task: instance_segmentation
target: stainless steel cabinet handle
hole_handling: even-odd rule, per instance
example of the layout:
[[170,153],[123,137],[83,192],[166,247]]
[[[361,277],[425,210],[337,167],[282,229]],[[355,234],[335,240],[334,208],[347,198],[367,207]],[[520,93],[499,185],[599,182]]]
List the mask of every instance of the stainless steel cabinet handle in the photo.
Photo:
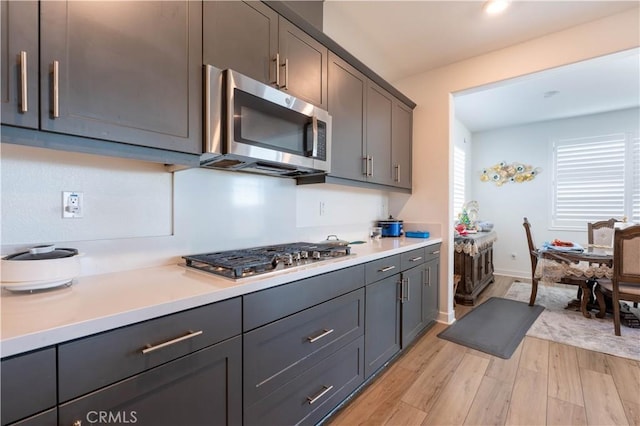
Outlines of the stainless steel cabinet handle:
[[369,169],[369,175],[367,176],[373,176],[374,172],[373,165],[373,156],[370,156],[369,159],[370,166]]
[[334,329],[323,329],[323,333],[319,334],[318,336],[312,337],[307,337],[309,343],[312,343],[321,339],[334,332]]
[[21,102],[20,111],[25,114],[28,110],[27,73],[27,51],[20,51],[20,67],[21,89]]
[[275,64],[275,82],[271,83],[275,84],[276,88],[280,88],[280,72],[279,67],[280,69],[280,64],[279,53],[277,53],[274,60],[273,61]]
[[406,279],[406,297],[405,302],[409,302],[410,300],[410,279],[408,276]]
[[411,262],[415,262],[423,259],[423,257],[421,256],[417,257],[415,257],[408,260]]
[[366,157],[362,157],[363,163],[363,175],[367,176],[369,175],[368,168],[368,156]]
[[284,73],[285,77],[284,82],[281,88],[284,90],[287,90],[288,88],[289,76],[289,72],[288,59],[285,59],[285,61],[283,65],[282,65],[284,68]]
[[309,405],[315,404],[314,403],[328,392],[333,389],[333,385],[329,386],[323,386],[323,390],[317,395],[314,397],[307,397],[307,398]]
[[147,345],[147,347],[142,350],[143,355],[165,347],[172,345],[185,340],[190,339],[203,334],[202,330],[198,331],[189,331],[189,334],[173,339],[157,345]]
[[312,127],[313,137],[312,156],[313,158],[317,157],[318,153],[318,120],[315,114],[312,118]]
[[398,164],[394,165],[395,175],[394,181],[398,183],[400,182],[400,166],[401,165]]
[[405,280],[406,279],[402,278],[397,281],[397,284],[399,284],[400,292],[399,296],[396,298],[402,303],[404,303],[404,286]]
[[378,270],[378,272],[387,272],[387,271],[395,269],[395,266],[391,265],[393,266],[390,266],[384,267]]
[[431,252],[430,254],[439,254],[440,252],[440,250],[436,250],[438,251]]
[[55,60],[53,63],[53,97],[52,114],[53,118],[59,118],[59,61]]

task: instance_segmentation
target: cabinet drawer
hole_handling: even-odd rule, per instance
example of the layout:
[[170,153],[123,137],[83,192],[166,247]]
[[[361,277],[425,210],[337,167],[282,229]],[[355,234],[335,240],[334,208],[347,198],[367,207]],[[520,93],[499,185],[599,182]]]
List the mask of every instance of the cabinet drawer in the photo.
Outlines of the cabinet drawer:
[[1,363],[1,419],[2,425],[16,421],[56,406],[56,357],[54,347],[4,359]]
[[157,367],[71,401],[59,406],[59,425],[92,424],[134,424],[142,426],[175,425],[241,425],[242,406],[241,401],[241,338],[238,336]]
[[244,391],[245,405],[249,406],[268,395],[276,389],[304,372],[320,360],[364,333],[364,290],[363,288],[252,331],[244,335]]
[[401,270],[404,271],[419,265],[425,262],[425,247],[420,249],[413,250],[401,254]]
[[364,265],[358,265],[336,271],[268,289],[243,296],[243,331],[247,331],[303,310],[364,286]]
[[318,364],[257,403],[245,409],[244,415],[245,425],[260,425],[271,424],[275,425],[314,424],[320,420],[349,395],[363,382],[363,336],[354,341]]
[[99,388],[236,335],[241,333],[241,298],[235,298],[140,323],[59,345],[58,350],[59,402],[63,402],[80,395]]
[[441,245],[440,243],[432,245],[426,247],[425,250],[425,261],[431,261],[429,260],[439,259],[440,255],[440,251]]
[[369,262],[365,266],[365,276],[367,285],[398,273],[401,271],[401,260],[400,255],[396,255]]

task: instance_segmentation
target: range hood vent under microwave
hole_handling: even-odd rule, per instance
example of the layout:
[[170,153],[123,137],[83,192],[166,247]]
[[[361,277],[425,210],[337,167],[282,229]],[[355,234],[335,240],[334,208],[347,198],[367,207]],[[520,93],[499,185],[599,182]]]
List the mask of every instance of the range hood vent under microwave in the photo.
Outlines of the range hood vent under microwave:
[[331,142],[331,117],[326,111],[277,89],[231,70],[221,70],[206,64],[204,77],[205,85],[205,153],[200,158],[200,166],[206,168],[262,174],[297,179],[299,183],[313,183],[324,182],[324,177],[330,170]]

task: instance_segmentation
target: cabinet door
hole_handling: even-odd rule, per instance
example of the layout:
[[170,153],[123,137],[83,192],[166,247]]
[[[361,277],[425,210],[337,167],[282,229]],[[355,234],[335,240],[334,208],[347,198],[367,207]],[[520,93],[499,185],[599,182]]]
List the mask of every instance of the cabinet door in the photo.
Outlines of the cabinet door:
[[221,69],[232,69],[259,81],[268,84],[274,84],[278,67],[275,61],[278,43],[278,14],[263,3],[254,1],[247,2],[237,1],[204,1],[203,6],[203,59],[205,64],[209,64]]
[[1,361],[1,402],[2,408],[0,417],[2,425],[22,419],[50,408],[55,407],[57,398],[56,391],[56,352],[54,347],[8,358]]
[[430,322],[436,320],[438,315],[439,280],[440,275],[440,271],[439,267],[440,263],[439,259],[434,259],[425,263],[425,276],[426,280],[424,284],[423,295],[424,301],[423,301],[426,325]]
[[1,5],[1,61],[1,92],[2,96],[1,113],[1,120],[3,124],[9,124],[23,127],[38,128],[38,1],[10,1],[2,0]]
[[402,288],[402,347],[404,348],[409,345],[426,325],[426,317],[425,313],[426,306],[424,306],[425,295],[426,271],[423,264],[413,268],[402,273],[402,280],[401,284]]
[[331,175],[342,178],[358,180],[366,180],[363,163],[365,136],[365,97],[367,80],[365,76],[333,53],[329,51],[328,88],[328,110],[332,118],[332,142]]
[[397,100],[394,100],[392,115],[392,157],[393,179],[394,185],[403,188],[411,189],[412,167],[412,110]]
[[134,423],[138,425],[228,425],[242,423],[242,392],[241,388],[242,372],[242,358],[241,337],[239,336],[170,362],[59,406],[59,424],[68,425],[85,420],[89,423]]
[[366,294],[365,325],[365,379],[383,366],[392,356],[400,350],[401,339],[400,332],[400,321],[401,307],[399,297],[399,284],[400,274],[389,277],[366,286],[365,290]]
[[41,128],[45,130],[189,153],[202,153],[201,119],[202,55],[202,3],[184,0],[171,2],[49,1],[41,2],[41,61],[40,65],[41,103]]
[[327,110],[327,68],[328,52],[327,48],[284,18],[280,17],[279,24],[280,82],[280,88],[295,96],[322,108]]
[[370,81],[369,81],[366,99],[367,108],[366,127],[367,142],[366,145],[366,153],[369,161],[368,176],[368,181],[375,183],[389,185],[393,185],[391,161],[392,119],[393,98],[388,92]]

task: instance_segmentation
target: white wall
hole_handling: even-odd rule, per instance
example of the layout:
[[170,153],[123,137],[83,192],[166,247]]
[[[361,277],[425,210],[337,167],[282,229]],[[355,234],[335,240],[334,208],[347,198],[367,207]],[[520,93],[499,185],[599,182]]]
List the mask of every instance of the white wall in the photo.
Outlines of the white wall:
[[[530,276],[530,263],[523,225],[523,217],[527,217],[531,223],[536,245],[557,238],[575,241],[583,244],[587,243],[586,225],[583,231],[566,231],[550,230],[551,192],[551,144],[552,140],[596,136],[617,133],[628,133],[636,138],[640,131],[640,108],[625,110],[566,119],[549,121],[473,133],[472,161],[473,177],[471,191],[472,197],[479,202],[481,217],[493,222],[499,237],[494,246],[494,265],[496,273],[520,277]],[[499,187],[491,182],[481,182],[479,178],[482,169],[490,167],[502,161],[517,162],[542,168],[542,173],[531,181],[520,183],[507,183]],[[510,254],[517,254],[514,260]]]
[[[191,169],[169,174],[162,165],[137,161],[5,144],[1,144],[2,221],[1,226],[2,256],[39,244],[52,243],[58,246],[78,248],[83,254],[81,259],[82,275],[88,275],[179,262],[182,255],[211,251],[304,240],[313,242],[324,240],[328,234],[337,234],[340,238],[352,240],[366,239],[370,226],[388,210],[388,196],[387,192],[325,184],[296,186],[295,180],[202,169]],[[62,193],[66,190],[84,192],[85,216],[79,219],[62,219]],[[324,214],[320,215],[320,202],[324,202]]]
[[[559,32],[434,70],[396,82],[395,86],[418,104],[414,112],[414,192],[408,200],[402,200],[399,216],[405,220],[442,224],[444,242],[442,250],[449,255],[442,259],[440,303],[440,320],[450,322],[454,320],[452,297],[453,254],[451,248],[453,237],[453,223],[451,211],[452,155],[451,127],[454,115],[452,93],[580,61],[640,46],[640,29],[637,9]],[[390,204],[395,205],[393,194]]]

